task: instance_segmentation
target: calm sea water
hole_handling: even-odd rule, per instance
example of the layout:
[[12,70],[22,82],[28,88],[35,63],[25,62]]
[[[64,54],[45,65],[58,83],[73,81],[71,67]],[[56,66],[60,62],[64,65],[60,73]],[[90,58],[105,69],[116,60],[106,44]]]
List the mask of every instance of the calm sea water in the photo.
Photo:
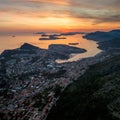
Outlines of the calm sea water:
[[[67,39],[49,40],[39,40],[40,36],[41,35],[34,34],[30,34],[32,35],[17,35],[14,37],[7,35],[9,36],[1,35],[0,38],[0,53],[4,51],[6,49],[14,49],[19,47],[23,44],[25,43],[29,43],[33,45],[37,46],[41,48],[47,49],[50,44],[64,44],[69,45],[69,43],[80,43],[77,45],[71,45],[73,46],[86,49],[87,51],[88,52],[80,54],[74,55],[68,60],[71,61],[77,60],[81,58],[91,57],[95,55],[101,51],[101,50],[96,47],[98,46],[97,43],[95,41],[87,40],[83,38],[82,39],[82,35],[79,35],[67,36],[66,35]],[[60,60],[57,62],[66,62],[64,61],[60,61]]]

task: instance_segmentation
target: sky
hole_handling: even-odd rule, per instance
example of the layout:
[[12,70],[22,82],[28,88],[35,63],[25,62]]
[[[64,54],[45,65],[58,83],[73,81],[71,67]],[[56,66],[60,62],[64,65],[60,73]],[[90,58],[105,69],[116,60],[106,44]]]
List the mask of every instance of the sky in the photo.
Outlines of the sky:
[[120,0],[0,0],[0,33],[15,32],[35,32],[39,31],[52,32],[57,32],[76,31],[82,31],[99,30],[103,30],[120,29]]

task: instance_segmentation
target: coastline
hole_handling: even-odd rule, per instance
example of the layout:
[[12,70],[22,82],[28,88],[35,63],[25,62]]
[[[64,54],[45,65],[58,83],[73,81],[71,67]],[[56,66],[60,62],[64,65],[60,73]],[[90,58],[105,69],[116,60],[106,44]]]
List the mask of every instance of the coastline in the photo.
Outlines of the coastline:
[[[98,51],[99,54],[99,52],[97,46],[95,42],[96,41],[92,41],[92,42],[87,40],[83,39],[83,37],[82,37],[83,35],[77,35],[71,36],[67,36],[67,39],[63,40],[58,40],[54,41],[56,40],[44,41],[40,41],[36,38],[38,38],[38,34],[36,37],[34,34],[34,41],[32,37],[32,40],[30,36],[30,39],[28,36],[29,40],[28,39],[29,43],[43,49],[46,49],[47,51],[48,47],[48,43],[50,44],[55,43],[59,44],[60,42],[60,44],[64,42],[65,42],[66,45],[71,46],[72,46],[72,45],[69,45],[69,43],[79,43],[78,45],[74,46],[74,44],[73,47],[80,48],[83,46],[83,48],[87,50],[86,54],[88,51],[88,50],[93,49],[95,47],[97,48],[90,53],[90,55],[88,54],[88,58],[89,56],[93,56],[98,53],[93,54],[95,53],[93,52],[96,51],[94,52]],[[23,44],[21,40],[21,42],[19,42],[22,38],[24,41],[24,37],[19,37],[19,36],[12,38],[13,37],[9,37],[11,38],[10,47],[14,46],[15,43],[15,48],[19,48],[16,46],[20,45],[19,46]],[[18,39],[17,41],[18,43],[16,44],[15,42],[12,46],[11,42],[14,40],[15,40]],[[85,58],[87,57],[87,54],[85,57],[84,55],[84,54],[81,53],[81,56],[82,54],[84,59]],[[75,58],[78,60],[79,60],[79,58]],[[33,42],[30,41],[33,40]],[[85,40],[85,44],[84,41],[84,40]],[[74,57],[76,56],[75,54]],[[4,41],[6,41],[5,39]],[[88,44],[90,45],[87,45]],[[88,47],[89,46],[91,47]],[[11,49],[12,51],[12,48]],[[70,57],[71,59],[71,56]]]
[[65,60],[57,59],[56,62],[60,64],[60,63],[73,62],[86,58],[90,58],[96,56],[96,55],[101,53],[103,50],[99,48],[99,44],[98,43],[94,41],[96,44],[96,48],[95,48],[92,50],[87,50],[87,52],[78,54],[71,54],[69,59]]
[[[62,46],[62,51],[57,51],[59,50],[55,48],[59,47],[59,45],[54,45],[52,46],[50,51],[49,52],[45,49],[41,49],[30,44],[26,43],[16,50],[11,50],[7,52],[7,51],[3,53],[4,58],[2,57],[1,56],[0,63],[0,75],[1,81],[0,85],[1,85],[2,96],[0,99],[1,102],[2,100],[2,108],[0,111],[3,119],[4,118],[19,118],[23,119],[24,117],[31,119],[36,119],[34,120],[40,119],[42,120],[48,117],[51,110],[57,103],[60,99],[59,99],[62,93],[66,90],[69,85],[73,83],[73,84],[77,82],[80,77],[84,75],[87,70],[94,65],[98,63],[100,64],[104,62],[109,59],[111,63],[112,58],[120,55],[120,52],[112,51],[103,51],[95,55],[95,56],[79,59],[76,61],[70,61],[59,64],[54,61],[59,58],[62,59],[68,59],[72,50],[71,47],[60,45],[60,49]],[[114,63],[114,67],[110,63],[111,68],[119,67],[117,63],[117,66],[115,61]],[[99,71],[99,67],[96,67],[99,72],[103,71]],[[82,53],[80,54],[82,55],[88,52]],[[85,86],[84,86],[85,89],[89,87]],[[98,46],[97,42],[96,44],[96,48]],[[84,52],[83,51],[83,49],[79,49],[82,50],[81,52]],[[95,50],[97,49],[93,49],[93,53]],[[77,56],[76,54],[75,56],[71,58],[73,58]],[[92,84],[94,82],[90,82],[92,86]],[[23,109],[24,111],[25,114],[23,114]],[[64,51],[68,50],[66,53]],[[92,73],[93,75],[96,71]],[[104,64],[107,66],[107,63]],[[71,89],[74,90],[74,87]],[[89,43],[93,43],[92,41]],[[103,73],[104,75],[104,70]],[[81,82],[82,83],[85,81]]]

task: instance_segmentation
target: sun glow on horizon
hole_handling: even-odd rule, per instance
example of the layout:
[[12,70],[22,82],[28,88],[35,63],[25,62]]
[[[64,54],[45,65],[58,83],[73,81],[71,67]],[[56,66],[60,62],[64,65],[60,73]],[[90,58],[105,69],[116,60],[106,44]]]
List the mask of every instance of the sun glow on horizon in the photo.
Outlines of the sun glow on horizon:
[[22,32],[26,31],[30,32],[39,31],[64,31],[62,32],[71,31],[80,31],[85,30],[83,31],[100,30],[104,30],[119,29],[120,27],[120,9],[114,1],[114,0],[111,1],[111,6],[109,6],[109,0],[106,0],[105,4],[101,3],[99,3],[99,0],[95,1],[91,0],[91,3],[87,3],[90,1],[88,0],[83,1],[79,0],[70,0],[72,1],[66,0],[60,0],[62,1],[55,0],[49,1],[51,0],[10,0],[12,1],[7,0],[3,1],[4,0],[0,0],[0,15],[1,13],[0,22],[0,32]]

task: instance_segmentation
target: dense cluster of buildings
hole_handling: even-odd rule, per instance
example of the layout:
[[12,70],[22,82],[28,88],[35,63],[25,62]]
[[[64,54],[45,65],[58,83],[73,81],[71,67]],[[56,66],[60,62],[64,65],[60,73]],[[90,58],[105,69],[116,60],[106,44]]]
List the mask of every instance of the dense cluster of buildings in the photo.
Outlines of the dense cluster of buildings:
[[67,86],[83,74],[89,66],[98,62],[101,60],[106,58],[106,57],[102,55],[103,56],[99,55],[93,58],[85,59],[84,59],[80,61],[68,63],[58,64],[55,62],[54,57],[50,57],[46,59],[47,53],[43,50],[42,52],[36,49],[36,53],[32,54],[28,53],[29,54],[22,52],[24,53],[19,54],[16,52],[8,57],[4,56],[1,56],[0,61],[0,72],[1,70],[2,71],[4,66],[5,71],[3,73],[1,72],[0,77],[0,94],[1,92],[0,99],[0,116],[1,114],[3,120],[7,119],[18,120],[24,120],[28,119],[33,120],[41,120],[45,119],[50,110],[59,98],[60,94],[66,87]]

